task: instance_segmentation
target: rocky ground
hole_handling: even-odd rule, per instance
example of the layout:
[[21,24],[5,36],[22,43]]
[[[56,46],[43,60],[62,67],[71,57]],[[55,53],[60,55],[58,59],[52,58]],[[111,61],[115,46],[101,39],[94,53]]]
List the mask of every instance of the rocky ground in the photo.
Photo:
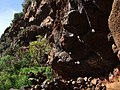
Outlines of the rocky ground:
[[[58,76],[58,77],[51,79],[53,80],[47,81],[46,82],[46,77],[42,74],[44,73],[37,72],[39,73],[35,74],[31,72],[29,74],[29,79],[32,83],[32,85],[30,86],[21,87],[21,89],[19,90],[119,90],[120,86],[119,83],[120,85],[120,73],[118,69],[119,68],[115,68],[113,72],[108,75],[110,76],[106,77],[101,77],[97,78],[93,77],[95,78],[91,77],[79,77],[75,79],[66,80],[61,77]],[[13,90],[15,89],[11,89],[9,90]]]
[[102,90],[106,90],[106,86],[105,85],[101,83],[99,79],[95,79],[91,77],[87,78],[87,77],[82,78],[84,77],[78,77],[77,79],[65,80],[59,77],[55,78],[52,80],[48,82],[44,81],[43,83],[39,84],[39,82],[37,83],[35,82],[38,82],[33,79],[30,81],[32,81],[34,85],[33,85],[30,87],[24,87],[24,89],[22,87],[22,90]]

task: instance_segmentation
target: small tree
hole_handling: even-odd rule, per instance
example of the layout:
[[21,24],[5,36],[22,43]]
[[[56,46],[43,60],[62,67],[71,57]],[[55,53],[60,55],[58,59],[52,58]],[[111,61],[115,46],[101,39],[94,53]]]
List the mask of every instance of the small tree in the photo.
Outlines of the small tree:
[[24,0],[24,2],[22,3],[23,9],[27,4],[31,3],[32,0]]
[[44,55],[49,53],[51,48],[46,38],[42,38],[40,35],[36,37],[38,38],[37,41],[34,41],[30,43],[29,47],[29,51],[31,54],[32,58],[34,62],[35,64],[36,62],[39,66],[42,62],[43,57],[44,59]]
[[13,18],[12,22],[16,22],[17,20],[21,19],[22,15],[23,17],[23,12],[19,12],[21,13],[15,13],[14,16],[14,20]]
[[24,0],[24,1],[22,4],[23,10],[24,12],[31,3],[32,2],[36,1],[34,0]]

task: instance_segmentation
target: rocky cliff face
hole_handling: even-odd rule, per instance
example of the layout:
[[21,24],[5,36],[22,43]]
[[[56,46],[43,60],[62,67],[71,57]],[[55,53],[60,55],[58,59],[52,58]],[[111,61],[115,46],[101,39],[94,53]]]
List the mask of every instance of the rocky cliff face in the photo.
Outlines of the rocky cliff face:
[[[111,13],[109,17],[109,21],[108,19],[109,23],[109,27],[113,37],[116,45],[117,51],[120,50],[120,38],[119,40],[120,34],[120,0],[114,0],[112,7],[112,9]],[[114,48],[112,49],[115,51],[116,51]]]
[[114,42],[112,38],[110,37],[108,25],[108,19],[112,6],[113,0],[81,0],[36,0],[28,3],[24,9],[23,15],[21,15],[18,19],[13,21],[12,25],[6,29],[4,34],[2,36],[0,41],[1,49],[0,48],[1,55],[8,51],[14,50],[14,49],[17,45],[22,46],[22,45],[27,46],[28,46],[30,41],[32,41],[36,40],[36,35],[46,36],[49,40],[51,44],[52,48],[51,52],[50,54],[51,58],[48,62],[52,64],[53,70],[64,78],[74,78],[80,76],[98,76],[105,75],[111,71],[112,71],[114,67],[118,64],[119,59],[118,61],[117,55],[113,53],[112,49],[112,45]]

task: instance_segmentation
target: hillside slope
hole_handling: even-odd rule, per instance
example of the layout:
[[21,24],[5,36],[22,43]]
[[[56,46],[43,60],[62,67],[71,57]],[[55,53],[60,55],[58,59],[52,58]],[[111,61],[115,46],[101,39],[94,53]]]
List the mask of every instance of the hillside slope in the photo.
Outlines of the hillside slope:
[[114,44],[114,41],[110,33],[110,31],[108,27],[108,18],[110,14],[112,7],[113,0],[80,0],[82,1],[76,0],[31,0],[30,2],[26,3],[24,7],[24,11],[21,13],[15,14],[15,17],[10,27],[7,28],[2,36],[0,40],[0,54],[1,56],[7,54],[13,54],[14,56],[16,48],[29,45],[29,42],[37,40],[36,35],[40,35],[47,38],[49,41],[52,47],[52,49],[50,53],[50,58],[48,62],[52,65],[53,70],[59,75],[66,79],[70,79],[79,77],[80,76],[91,76],[98,77],[105,76],[109,74],[109,72],[112,72],[114,68],[118,65],[119,61],[118,57],[117,57],[116,53],[114,53],[112,49],[112,45]]

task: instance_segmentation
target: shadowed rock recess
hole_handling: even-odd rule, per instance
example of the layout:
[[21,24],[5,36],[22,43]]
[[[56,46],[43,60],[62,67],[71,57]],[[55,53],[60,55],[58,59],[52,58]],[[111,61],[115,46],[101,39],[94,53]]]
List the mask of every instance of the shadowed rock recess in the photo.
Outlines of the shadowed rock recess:
[[18,19],[13,21],[12,25],[6,29],[0,40],[0,46],[1,44],[0,53],[2,55],[11,50],[14,52],[14,48],[18,45],[20,46],[24,45],[25,46],[29,45],[29,42],[32,41],[37,40],[35,36],[39,35],[43,36],[47,36],[51,44],[52,48],[50,55],[50,60],[48,61],[52,66],[53,69],[56,73],[64,78],[68,79],[75,78],[79,76],[101,76],[105,75],[111,71],[112,71],[114,67],[118,64],[119,61],[116,54],[112,52],[112,44],[114,44],[113,38],[112,40],[109,35],[110,32],[108,26],[108,18],[110,14],[112,7],[113,0],[35,0],[34,2],[28,3],[24,9],[23,15],[21,15]]

